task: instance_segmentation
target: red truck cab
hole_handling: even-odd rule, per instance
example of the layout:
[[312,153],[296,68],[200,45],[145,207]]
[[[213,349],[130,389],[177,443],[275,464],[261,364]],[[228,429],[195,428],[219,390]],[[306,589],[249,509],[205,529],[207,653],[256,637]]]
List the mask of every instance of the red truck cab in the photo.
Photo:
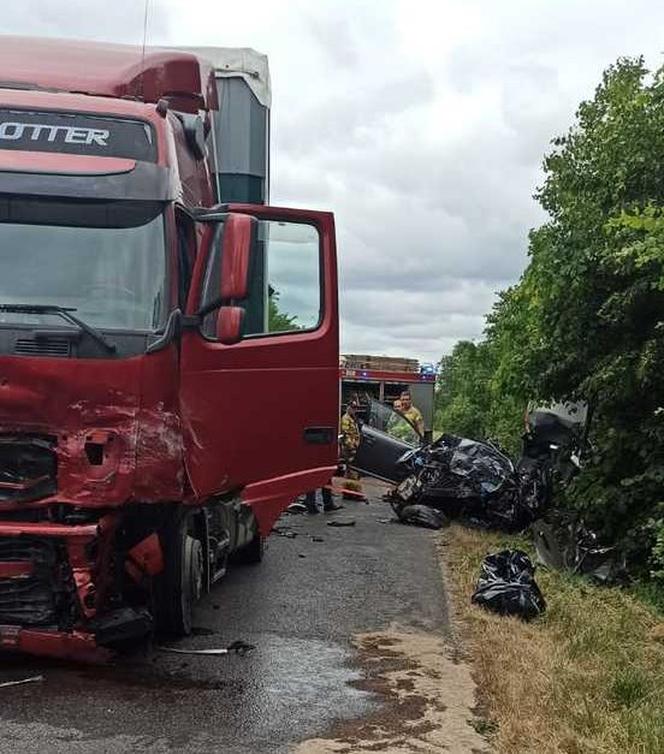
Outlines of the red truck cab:
[[297,494],[328,482],[337,461],[338,327],[334,223],[331,214],[242,203],[219,204],[215,116],[220,112],[213,67],[198,54],[89,43],[4,37],[0,49],[0,648],[95,660],[116,643],[158,630],[181,635],[190,631],[192,604],[223,575],[234,552],[257,561],[276,517]]

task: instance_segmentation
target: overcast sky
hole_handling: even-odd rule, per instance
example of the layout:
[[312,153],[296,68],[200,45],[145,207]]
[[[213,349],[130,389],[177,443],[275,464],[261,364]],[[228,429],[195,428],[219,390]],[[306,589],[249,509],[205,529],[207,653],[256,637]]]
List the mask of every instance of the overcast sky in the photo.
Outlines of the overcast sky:
[[[418,0],[258,0],[230,4],[218,0],[150,0],[148,44],[249,46],[269,55],[273,87],[271,202],[333,210],[337,218],[341,280],[342,352],[411,356],[436,362],[459,338],[478,338],[496,291],[516,281],[525,263],[528,230],[545,219],[531,197],[541,178],[540,164],[552,136],[568,128],[580,99],[591,96],[603,69],[621,55],[645,55],[649,66],[661,66],[664,47],[664,3],[659,0],[482,0]],[[2,6],[0,29],[3,33],[78,37],[141,43],[144,0],[24,0]]]

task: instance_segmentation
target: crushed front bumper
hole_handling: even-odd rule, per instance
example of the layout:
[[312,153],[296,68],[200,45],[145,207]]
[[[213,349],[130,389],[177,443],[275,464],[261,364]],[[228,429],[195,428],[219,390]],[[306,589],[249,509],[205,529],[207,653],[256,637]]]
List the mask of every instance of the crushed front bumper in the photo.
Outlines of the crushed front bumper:
[[[38,656],[55,657],[90,662],[104,662],[111,653],[97,645],[94,633],[81,628],[81,624],[95,617],[97,605],[97,586],[93,577],[95,562],[90,559],[89,546],[114,523],[107,517],[94,524],[80,525],[65,525],[47,522],[0,521],[0,565],[0,649],[26,652]],[[55,575],[56,569],[62,570],[66,566],[69,598],[73,608],[68,626],[61,625],[62,574]],[[63,553],[63,562],[57,563],[40,561],[31,556],[37,542]],[[28,552],[23,556],[22,547]]]
[[0,650],[23,652],[37,656],[57,658],[90,663],[102,663],[110,660],[111,654],[110,650],[97,646],[94,634],[78,631],[67,632],[43,629],[30,629],[13,626],[0,626]]

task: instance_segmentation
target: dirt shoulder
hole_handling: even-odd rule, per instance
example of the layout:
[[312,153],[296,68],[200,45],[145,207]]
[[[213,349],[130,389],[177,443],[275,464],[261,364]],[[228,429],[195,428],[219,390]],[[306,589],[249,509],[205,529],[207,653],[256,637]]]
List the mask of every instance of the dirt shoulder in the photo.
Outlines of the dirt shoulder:
[[387,631],[363,634],[354,637],[353,642],[358,650],[364,677],[358,687],[376,694],[380,702],[378,710],[364,719],[340,724],[330,732],[330,737],[305,741],[294,750],[298,754],[323,754],[378,751],[389,754],[434,753],[469,754],[489,751],[486,740],[478,731],[482,724],[475,714],[476,690],[468,665],[460,660],[452,644],[435,634],[410,631],[394,627]]

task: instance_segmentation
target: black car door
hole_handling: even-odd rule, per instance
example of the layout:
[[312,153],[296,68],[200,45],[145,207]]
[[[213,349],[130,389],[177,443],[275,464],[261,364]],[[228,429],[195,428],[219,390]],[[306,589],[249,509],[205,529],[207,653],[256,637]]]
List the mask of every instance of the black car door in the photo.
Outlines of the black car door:
[[361,441],[351,467],[361,473],[391,482],[399,482],[404,476],[404,472],[397,466],[397,461],[407,451],[419,446],[420,438],[414,426],[403,416],[384,404],[370,400],[366,416],[360,427]]

